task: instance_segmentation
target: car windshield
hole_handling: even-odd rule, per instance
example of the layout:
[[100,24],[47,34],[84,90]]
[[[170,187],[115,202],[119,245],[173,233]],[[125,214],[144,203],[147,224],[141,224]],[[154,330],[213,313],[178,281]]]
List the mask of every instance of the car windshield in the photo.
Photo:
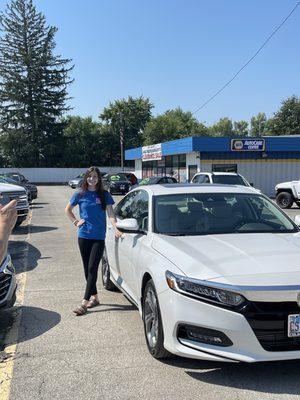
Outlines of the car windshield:
[[140,181],[139,184],[140,185],[147,185],[156,184],[157,182],[157,178],[153,177],[154,178],[146,178]]
[[116,175],[111,175],[109,178],[110,181],[113,182],[123,181],[127,181],[126,175],[124,174],[114,174]]
[[238,185],[247,186],[245,181],[243,180],[241,176],[235,175],[212,175],[213,183],[219,184]]
[[3,183],[7,183],[16,185],[17,182],[14,180],[8,177],[0,177],[0,182]]
[[226,193],[189,193],[187,194],[177,194],[156,196],[154,199],[154,231],[157,233],[173,235],[197,235],[218,234],[241,233],[258,233],[267,232],[274,233],[297,232],[298,228],[272,202],[263,196],[256,194]]

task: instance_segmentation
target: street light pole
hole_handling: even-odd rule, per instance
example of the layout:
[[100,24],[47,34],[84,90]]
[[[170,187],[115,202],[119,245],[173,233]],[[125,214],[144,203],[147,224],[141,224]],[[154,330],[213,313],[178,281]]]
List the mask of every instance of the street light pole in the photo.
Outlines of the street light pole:
[[124,145],[124,137],[123,126],[121,126],[120,129],[120,142],[121,158],[121,170],[124,171],[124,153],[123,149]]

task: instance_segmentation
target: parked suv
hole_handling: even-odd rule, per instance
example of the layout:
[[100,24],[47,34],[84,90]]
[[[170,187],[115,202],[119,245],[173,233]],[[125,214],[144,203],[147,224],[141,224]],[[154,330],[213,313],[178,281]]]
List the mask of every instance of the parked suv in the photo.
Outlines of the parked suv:
[[29,203],[31,203],[33,199],[36,199],[37,197],[37,189],[36,185],[31,184],[22,182],[17,182],[13,179],[5,175],[0,175],[0,183],[4,183],[16,185],[21,187],[25,188],[25,189],[27,193]]
[[293,181],[280,183],[275,186],[276,196],[276,201],[279,206],[284,209],[291,208],[294,202],[296,203],[299,208],[300,208],[300,180],[296,181]]
[[191,183],[205,184],[226,184],[233,185],[248,186],[253,186],[253,184],[251,184],[241,175],[237,173],[229,172],[201,172],[195,174],[191,181]]
[[11,259],[10,255],[8,254],[0,266],[0,308],[6,308],[11,307],[14,305],[16,298],[16,290],[17,286],[16,282],[15,271]]
[[0,183],[0,204],[5,205],[9,203],[12,199],[17,199],[17,207],[16,205],[18,215],[17,219],[16,226],[19,226],[22,222],[26,220],[29,210],[28,196],[25,189],[19,186],[5,183]]

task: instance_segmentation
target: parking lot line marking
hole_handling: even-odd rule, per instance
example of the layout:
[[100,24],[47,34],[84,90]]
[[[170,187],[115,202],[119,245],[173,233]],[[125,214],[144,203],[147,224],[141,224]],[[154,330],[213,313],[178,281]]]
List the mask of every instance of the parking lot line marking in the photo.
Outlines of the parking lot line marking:
[[[13,343],[4,348],[5,352],[8,356],[8,359],[0,364],[0,400],[9,400],[11,388],[11,384],[13,375],[14,361],[18,343],[18,333],[22,315],[22,311],[17,314],[17,318],[15,323],[10,330],[7,335],[6,340],[7,343]],[[24,303],[25,291],[27,276],[27,263],[26,263],[24,272],[18,276],[17,304],[20,308]],[[28,223],[28,234],[25,240],[28,241],[30,238],[30,225],[32,217],[32,212],[30,212]],[[27,253],[26,256],[27,259]]]

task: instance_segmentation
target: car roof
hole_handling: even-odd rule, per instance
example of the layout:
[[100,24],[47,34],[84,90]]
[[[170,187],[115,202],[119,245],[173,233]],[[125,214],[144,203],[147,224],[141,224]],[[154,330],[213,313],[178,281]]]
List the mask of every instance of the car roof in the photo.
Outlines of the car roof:
[[217,175],[227,175],[236,176],[240,176],[240,174],[233,172],[201,172],[194,174],[197,175],[204,174]]
[[259,194],[254,188],[246,186],[234,185],[208,184],[157,184],[155,185],[147,185],[138,187],[133,190],[146,190],[153,195],[181,194],[188,193],[230,193],[253,194]]

